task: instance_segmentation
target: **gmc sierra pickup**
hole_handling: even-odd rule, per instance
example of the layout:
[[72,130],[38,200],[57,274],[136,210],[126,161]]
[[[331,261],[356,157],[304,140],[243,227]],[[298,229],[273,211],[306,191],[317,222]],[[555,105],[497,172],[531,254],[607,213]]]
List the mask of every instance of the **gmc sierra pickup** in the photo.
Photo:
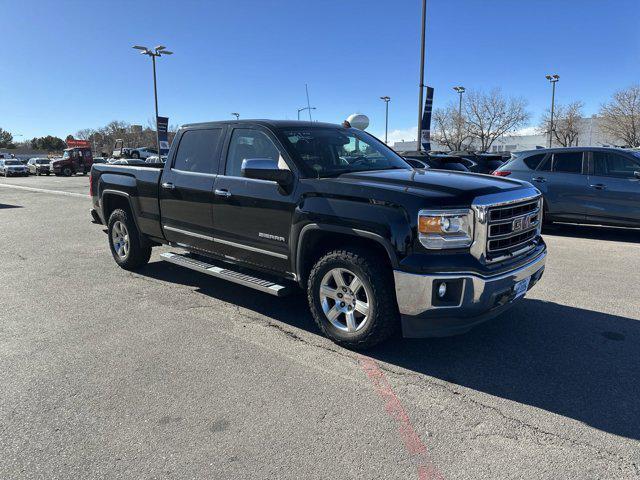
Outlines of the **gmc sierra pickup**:
[[160,254],[165,261],[281,297],[298,287],[306,290],[310,310],[320,330],[335,342],[354,348],[367,348],[389,337],[399,326],[406,337],[456,335],[507,310],[543,276],[547,248],[540,235],[542,208],[541,193],[526,182],[477,174],[414,169],[386,145],[365,132],[339,125],[290,121],[244,120],[185,125],[178,133],[163,169],[97,164],[92,167],[90,182],[94,221],[107,225],[110,250],[117,264],[126,269],[138,269],[148,262],[153,246],[167,244],[180,250]]

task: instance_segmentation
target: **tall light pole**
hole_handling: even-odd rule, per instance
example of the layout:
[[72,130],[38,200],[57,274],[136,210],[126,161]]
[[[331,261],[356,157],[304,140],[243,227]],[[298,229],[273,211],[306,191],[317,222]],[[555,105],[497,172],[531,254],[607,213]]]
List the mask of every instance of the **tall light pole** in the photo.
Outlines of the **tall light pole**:
[[422,0],[421,34],[420,64],[419,87],[418,115],[417,146],[417,152],[422,150],[421,140],[422,132],[422,118],[423,100],[424,78],[424,68],[425,46],[426,11],[426,0]]
[[552,75],[546,75],[545,77],[552,85],[552,91],[551,108],[550,117],[549,140],[549,149],[552,145],[553,125],[554,115],[555,93],[556,84],[559,80],[559,75],[554,74]]
[[236,117],[236,120],[240,120],[239,119],[240,114],[236,112],[232,112],[231,115]]
[[388,142],[388,111],[389,106],[388,108],[389,101],[392,99],[388,96],[382,96],[379,98],[385,102],[385,144],[389,143]]
[[[300,113],[303,111],[310,110],[314,110],[317,108],[315,107],[311,107],[307,106],[309,107],[305,107],[299,108],[297,110],[297,119],[300,120]],[[310,114],[309,112],[310,120],[311,118]]]
[[160,45],[155,47],[153,50],[143,46],[136,45],[131,48],[133,48],[141,51],[140,54],[147,55],[152,58],[153,72],[153,77],[154,93],[155,105],[156,127],[156,138],[158,155],[159,159],[161,155],[158,124],[158,103],[157,90],[156,67],[156,57],[160,57],[163,55],[172,55],[174,52],[167,51],[165,47]]
[[466,90],[464,86],[456,86],[452,88],[459,94],[459,98],[458,121],[458,137],[459,147],[461,150],[462,144],[462,97]]

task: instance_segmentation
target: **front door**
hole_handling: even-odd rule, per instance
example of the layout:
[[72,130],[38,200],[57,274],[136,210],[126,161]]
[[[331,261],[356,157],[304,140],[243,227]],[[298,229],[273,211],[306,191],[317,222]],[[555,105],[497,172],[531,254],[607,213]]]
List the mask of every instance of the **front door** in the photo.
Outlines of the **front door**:
[[586,214],[589,221],[630,226],[640,227],[640,181],[635,172],[640,172],[640,158],[636,159],[629,155],[615,152],[595,151],[590,154],[592,159],[588,181],[590,193],[586,206],[587,210]]
[[226,151],[226,159],[215,182],[215,192],[213,212],[216,249],[229,257],[267,269],[282,272],[290,272],[289,244],[293,213],[295,208],[293,192],[285,192],[276,182],[246,178],[240,173],[243,159],[262,158],[269,158],[277,161],[280,168],[291,169],[292,164],[280,144],[266,129],[256,128],[234,128]]
[[163,171],[160,188],[160,206],[162,225],[165,237],[170,241],[186,247],[207,251],[213,251],[212,222],[212,203],[213,187],[217,172],[224,130],[222,127],[186,129],[178,140],[178,146],[175,154]]

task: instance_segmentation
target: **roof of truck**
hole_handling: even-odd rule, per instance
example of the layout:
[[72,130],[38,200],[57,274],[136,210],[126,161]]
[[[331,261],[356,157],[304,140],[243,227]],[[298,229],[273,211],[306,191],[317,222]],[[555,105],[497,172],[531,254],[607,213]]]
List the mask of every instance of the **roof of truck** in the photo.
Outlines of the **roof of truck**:
[[251,119],[244,119],[242,120],[228,120],[207,122],[193,123],[183,125],[182,128],[211,126],[224,125],[236,125],[240,126],[245,125],[261,125],[266,127],[277,128],[312,127],[321,127],[342,128],[342,126],[338,124],[319,122],[302,121],[292,120]]

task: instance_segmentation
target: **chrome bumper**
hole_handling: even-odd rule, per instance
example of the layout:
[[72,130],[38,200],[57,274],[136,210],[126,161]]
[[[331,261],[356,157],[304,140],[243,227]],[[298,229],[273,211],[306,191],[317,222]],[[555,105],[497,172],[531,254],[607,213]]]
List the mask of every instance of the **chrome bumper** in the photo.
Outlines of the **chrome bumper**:
[[[402,316],[403,335],[409,337],[446,336],[465,332],[475,325],[494,317],[511,307],[521,297],[515,298],[514,285],[520,281],[530,277],[529,289],[539,280],[543,273],[547,255],[546,250],[529,262],[513,270],[493,276],[483,276],[469,272],[421,275],[395,270],[394,274],[396,295],[399,309]],[[450,302],[439,302],[433,290],[444,281],[459,285],[459,291],[455,291],[455,297]]]

